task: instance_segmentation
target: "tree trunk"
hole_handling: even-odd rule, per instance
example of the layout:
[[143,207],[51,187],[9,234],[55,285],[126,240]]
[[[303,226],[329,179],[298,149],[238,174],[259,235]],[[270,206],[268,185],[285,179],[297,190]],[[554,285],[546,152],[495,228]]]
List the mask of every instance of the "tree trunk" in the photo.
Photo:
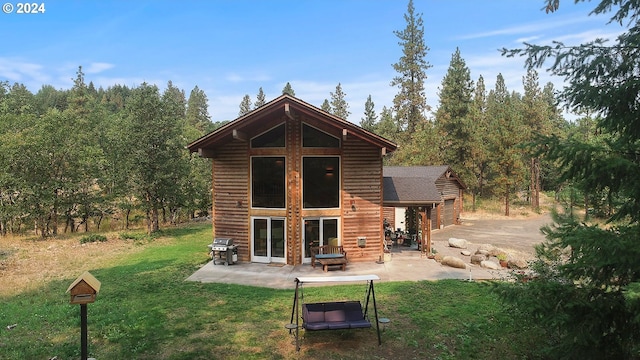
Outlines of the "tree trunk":
[[509,197],[510,193],[509,184],[507,183],[505,187],[505,216],[509,216]]

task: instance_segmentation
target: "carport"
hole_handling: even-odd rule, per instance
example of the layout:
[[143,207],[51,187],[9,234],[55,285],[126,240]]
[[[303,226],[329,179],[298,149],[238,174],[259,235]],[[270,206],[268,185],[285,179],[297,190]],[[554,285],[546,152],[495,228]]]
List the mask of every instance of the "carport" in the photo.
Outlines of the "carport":
[[408,167],[384,166],[383,171],[383,205],[386,218],[391,216],[393,209],[400,207],[407,208],[415,208],[420,221],[420,230],[422,234],[422,252],[431,253],[431,230],[458,223],[459,216],[462,209],[462,196],[465,186],[462,182],[448,165],[440,166],[418,166]]

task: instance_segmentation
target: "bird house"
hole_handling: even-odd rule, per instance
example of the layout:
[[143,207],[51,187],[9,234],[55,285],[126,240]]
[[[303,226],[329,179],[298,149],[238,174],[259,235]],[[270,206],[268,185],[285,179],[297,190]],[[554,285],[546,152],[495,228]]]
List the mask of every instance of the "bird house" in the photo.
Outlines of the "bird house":
[[66,291],[71,294],[70,302],[72,304],[82,304],[93,303],[100,288],[101,284],[93,275],[86,271],[72,283]]

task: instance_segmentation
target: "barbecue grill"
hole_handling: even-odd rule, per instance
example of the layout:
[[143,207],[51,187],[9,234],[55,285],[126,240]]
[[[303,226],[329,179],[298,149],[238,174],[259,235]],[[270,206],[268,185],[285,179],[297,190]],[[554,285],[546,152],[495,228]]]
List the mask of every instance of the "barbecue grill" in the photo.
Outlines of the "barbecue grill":
[[211,250],[210,254],[212,258],[214,265],[219,263],[223,263],[227,266],[236,262],[238,257],[237,254],[237,246],[233,244],[233,238],[214,238],[213,243],[209,246]]

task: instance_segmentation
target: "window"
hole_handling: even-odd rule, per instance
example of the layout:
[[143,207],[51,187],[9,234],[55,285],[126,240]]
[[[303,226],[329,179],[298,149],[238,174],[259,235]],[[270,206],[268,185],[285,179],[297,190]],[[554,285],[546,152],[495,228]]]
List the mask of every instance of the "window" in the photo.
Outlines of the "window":
[[252,207],[267,208],[285,208],[285,157],[252,157],[251,162],[252,192]]
[[333,148],[340,148],[340,141],[339,139],[306,124],[303,124],[303,147],[310,147]]
[[338,157],[303,157],[303,208],[339,208],[340,198],[340,163]]
[[285,123],[271,129],[266,132],[251,139],[251,148],[280,148],[285,147]]

